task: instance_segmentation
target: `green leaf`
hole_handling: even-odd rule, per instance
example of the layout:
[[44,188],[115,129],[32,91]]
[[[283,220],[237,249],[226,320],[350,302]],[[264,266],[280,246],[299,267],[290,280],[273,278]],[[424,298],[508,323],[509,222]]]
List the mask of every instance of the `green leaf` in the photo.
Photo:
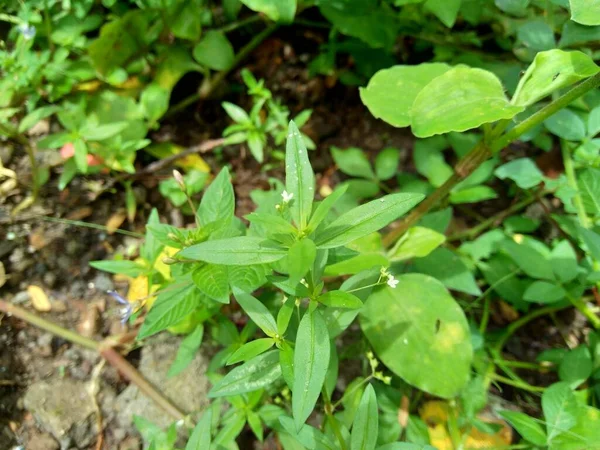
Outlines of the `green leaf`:
[[204,326],[200,324],[184,339],[182,341],[179,347],[176,357],[169,370],[167,375],[169,378],[177,375],[187,368],[194,358],[196,353],[200,347],[202,343],[204,331]]
[[277,22],[290,23],[293,21],[296,12],[297,4],[297,0],[241,0],[243,4],[254,11],[259,12],[264,14],[272,20]]
[[375,161],[375,167],[376,177],[380,180],[387,180],[392,178],[398,171],[398,167],[400,159],[400,150],[393,148],[386,148],[377,154]]
[[543,174],[538,168],[536,164],[529,158],[518,158],[507,163],[497,168],[494,173],[499,179],[510,179],[516,183],[521,189],[528,189],[536,186],[544,180]]
[[577,183],[579,188],[581,200],[587,213],[594,216],[600,216],[600,169],[591,167],[588,167],[577,174]]
[[566,21],[563,27],[559,43],[559,47],[563,48],[568,47],[574,47],[591,42],[596,41],[600,39],[600,26],[586,26],[578,24],[572,21]]
[[577,424],[578,406],[576,397],[567,383],[556,383],[547,388],[542,395],[542,407],[546,421],[547,435],[547,444],[551,444],[554,439],[561,434],[567,432]]
[[87,173],[88,165],[88,158],[87,160],[88,152],[88,148],[85,142],[81,139],[77,139],[73,142],[74,150],[74,156],[73,158],[75,162],[76,166],[79,171],[83,173]]
[[210,398],[238,395],[258,390],[267,387],[281,377],[281,368],[279,362],[279,350],[273,350],[262,354],[233,369],[227,375],[214,385],[209,394]]
[[562,89],[597,73],[600,69],[588,55],[578,51],[566,51],[556,49],[538,53],[533,62],[521,79],[512,100],[513,105],[528,106],[549,95],[556,90]]
[[27,131],[35,125],[41,120],[50,116],[56,112],[60,110],[60,107],[54,105],[51,105],[38,108],[26,115],[21,121],[18,128],[19,133],[23,133]]
[[424,196],[420,194],[399,193],[385,196],[355,208],[341,216],[324,228],[315,241],[318,248],[333,248],[342,246],[359,238],[379,230],[408,211],[422,200]]
[[495,0],[496,6],[503,11],[509,14],[517,16],[522,16],[526,15],[530,0]]
[[560,364],[558,372],[560,380],[569,383],[574,388],[585,382],[592,374],[593,366],[592,356],[587,346],[581,345],[567,353]]
[[600,4],[593,0],[569,0],[571,11],[571,20],[580,24],[589,26],[596,25],[600,25]]
[[91,126],[87,126],[80,130],[80,133],[83,138],[89,141],[101,141],[109,138],[114,136],[118,134],[130,126],[129,122],[115,122],[117,123],[104,124],[100,125],[96,124]]
[[297,234],[297,230],[287,221],[282,217],[277,215],[257,212],[254,212],[244,217],[251,223],[261,226],[269,238],[273,238],[277,235],[287,235],[294,236]]
[[525,291],[522,298],[527,301],[547,304],[554,303],[564,298],[566,294],[565,290],[560,285],[544,281],[534,281]]
[[460,67],[456,67],[435,78],[420,91],[415,100],[411,110],[412,128],[414,134],[418,137],[424,137],[456,131],[463,131],[479,127],[481,125],[504,119],[511,119],[525,108],[511,105],[504,94],[504,89],[499,79],[492,73],[481,69]]
[[290,247],[288,255],[288,265],[290,284],[297,284],[308,272],[312,267],[316,257],[317,250],[313,241],[306,238],[299,241],[297,241]]
[[557,279],[563,282],[568,282],[574,280],[578,274],[578,270],[577,255],[568,240],[562,240],[552,249],[550,262]]
[[233,291],[235,298],[246,313],[257,326],[269,337],[274,337],[278,334],[277,325],[273,317],[266,306],[253,296],[234,287]]
[[89,263],[91,267],[111,273],[120,274],[132,277],[137,277],[148,270],[134,261],[92,261]]
[[364,152],[361,149],[354,147],[343,150],[334,146],[331,149],[332,156],[339,169],[346,174],[355,177],[361,177],[374,180],[375,176],[370,163]]
[[453,168],[446,162],[442,151],[446,145],[446,140],[441,141],[437,138],[417,140],[414,147],[413,158],[417,172],[427,178],[433,186],[438,187],[442,185],[448,179],[454,174]]
[[145,319],[138,335],[138,339],[146,338],[178,323],[196,309],[200,304],[201,298],[193,284],[189,283],[182,286],[173,286],[171,289],[163,291],[157,298]]
[[214,264],[203,264],[192,271],[192,279],[194,283],[205,295],[214,300],[221,303],[229,303],[229,279],[227,266]]
[[499,415],[510,423],[525,440],[537,446],[545,446],[547,439],[546,434],[542,426],[537,420],[521,412],[507,410],[499,411]]
[[196,41],[200,36],[204,10],[203,0],[193,0],[180,3],[172,3],[167,5],[173,5],[175,16],[170,18],[169,23],[170,29],[173,35],[178,38]]
[[445,242],[446,238],[443,234],[437,232],[429,228],[417,226],[409,229],[397,242],[392,250],[387,254],[391,261],[401,261],[416,258],[421,258],[427,256],[438,247]]
[[563,139],[570,141],[582,141],[586,136],[586,127],[584,121],[576,113],[569,109],[562,109],[544,121],[544,126],[553,134]]
[[528,21],[517,29],[517,36],[519,41],[528,49],[535,52],[550,50],[555,47],[555,41],[553,29],[542,19],[537,19]]
[[495,190],[488,186],[473,186],[451,192],[449,198],[451,203],[454,204],[473,203],[480,202],[486,200],[497,198],[498,196]]
[[179,257],[195,260],[203,261],[215,264],[232,265],[242,265],[260,264],[274,262],[279,260],[286,256],[286,250],[279,247],[274,242],[265,240],[264,238],[243,236],[244,237],[238,237],[208,241],[188,247],[177,253]]
[[73,135],[69,132],[60,132],[53,134],[49,135],[43,138],[37,142],[37,149],[53,149],[61,147],[73,140]]
[[193,56],[196,61],[202,65],[211,69],[219,71],[224,71],[228,69],[233,65],[235,58],[235,53],[233,47],[227,38],[222,32],[212,30],[205,33],[201,40],[195,46],[193,50]]
[[329,307],[335,308],[352,309],[360,309],[363,305],[362,301],[357,297],[347,292],[337,290],[328,291],[317,298],[317,301]]
[[294,349],[285,341],[283,341],[279,352],[280,362],[283,377],[286,384],[290,390],[293,389],[294,377]]
[[579,227],[579,232],[581,237],[587,248],[588,252],[596,261],[600,261],[600,234],[582,227]]
[[415,259],[413,263],[416,271],[436,278],[440,281],[448,288],[463,292],[472,295],[480,295],[481,291],[477,284],[473,275],[469,269],[461,259],[449,249],[443,248],[438,248],[425,257],[421,258]]
[[307,311],[301,320],[298,330],[294,355],[294,378],[292,392],[292,409],[296,429],[300,430],[308,417],[312,412],[319,396],[325,379],[330,355],[330,344],[327,326],[319,311]]
[[379,415],[376,395],[372,385],[369,384],[364,391],[353,422],[351,433],[351,450],[374,450],[376,446],[378,433],[379,421],[378,422]]
[[307,227],[307,233],[312,233],[321,223],[327,216],[331,209],[340,197],[344,195],[348,188],[347,184],[339,187],[332,193],[319,203],[317,207],[311,217],[309,223]]
[[210,448],[211,444],[211,436],[212,414],[212,408],[208,408],[204,413],[202,417],[194,429],[190,438],[184,450],[205,450]]
[[426,444],[405,443],[399,442],[394,442],[378,447],[377,446],[377,450],[436,450],[436,448]]
[[198,211],[198,216],[202,225],[206,225],[212,222],[216,222],[224,226],[228,226],[234,216],[235,206],[235,198],[228,168],[224,167],[208,187],[204,193]]
[[229,266],[229,282],[232,287],[236,287],[245,292],[252,292],[267,282],[266,275],[271,273],[271,269],[266,265],[253,265],[249,266]]
[[550,261],[542,254],[534,248],[524,243],[520,244],[511,240],[507,240],[502,243],[501,248],[519,267],[522,271],[533,278],[551,280],[555,279]]
[[248,425],[249,425],[254,434],[261,443],[264,439],[263,430],[263,426],[259,415],[255,411],[248,410],[246,412]]
[[268,338],[261,338],[249,342],[243,345],[230,356],[227,361],[227,365],[235,364],[240,362],[249,360],[265,352],[271,348],[275,343],[274,339]]
[[156,83],[151,83],[143,90],[140,98],[140,102],[143,109],[145,117],[151,122],[157,121],[168,111],[170,96],[170,91],[162,87]]
[[451,28],[454,26],[459,10],[461,6],[462,0],[427,0],[424,5],[425,9],[433,13],[446,27]]
[[229,117],[237,123],[245,124],[246,123],[251,123],[251,120],[247,113],[243,109],[236,105],[228,102],[223,102],[222,105]]
[[399,283],[395,289],[388,287],[375,289],[361,310],[360,319],[361,328],[378,356],[387,367],[407,382],[430,394],[444,398],[451,398],[457,395],[469,380],[473,354],[469,326],[463,311],[441,283],[433,278],[419,274],[408,274],[398,277]]
[[291,317],[294,311],[294,300],[289,298],[285,297],[284,302],[279,311],[277,315],[277,328],[279,336],[283,336],[288,328]]
[[308,156],[307,149],[301,134],[294,122],[292,120],[289,124],[285,158],[286,164],[286,189],[288,193],[293,195],[291,203],[291,210],[293,219],[299,230],[305,230],[312,211],[312,205],[314,196],[315,178]]
[[308,450],[337,450],[337,446],[331,442],[329,438],[319,430],[307,424],[302,426],[300,430],[296,430],[296,427],[292,418],[287,416],[282,416],[278,419],[284,429]]
[[360,88],[361,99],[373,116],[382,120],[396,127],[406,127],[411,125],[410,111],[418,94],[430,81],[448,71],[451,67],[444,63],[426,63],[414,66],[396,66],[378,71],[370,80],[366,88]]

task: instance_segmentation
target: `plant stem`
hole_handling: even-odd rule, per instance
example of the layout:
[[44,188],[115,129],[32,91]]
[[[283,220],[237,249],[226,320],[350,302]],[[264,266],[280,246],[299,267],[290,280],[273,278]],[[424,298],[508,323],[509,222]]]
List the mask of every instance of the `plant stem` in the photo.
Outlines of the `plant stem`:
[[591,310],[589,308],[585,302],[579,299],[574,298],[567,290],[567,294],[566,297],[574,307],[578,309],[590,322],[595,329],[598,330],[600,329],[600,318]]
[[504,384],[535,393],[543,392],[545,389],[544,387],[534,386],[527,383],[524,384],[506,377],[494,373],[489,375],[489,377],[494,380],[500,382]]
[[561,139],[560,142],[563,161],[568,184],[575,192],[573,201],[576,208],[579,221],[582,227],[588,228],[590,224],[582,200],[578,186],[573,162],[568,144],[565,140]]
[[217,30],[223,33],[228,33],[237,29],[255,22],[261,21],[262,20],[259,14],[255,14],[244,19],[238,20],[230,23],[221,27]]
[[208,98],[214,90],[229,74],[239,63],[243,60],[264,40],[278,28],[278,24],[272,24],[259,33],[238,52],[230,68],[219,72],[210,80],[206,79],[197,92],[184,99],[172,107],[164,116],[165,119],[184,109],[198,100]]
[[35,326],[80,346],[96,351],[108,362],[132,382],[137,385],[140,390],[166,412],[178,420],[185,418],[186,414],[181,411],[168,399],[145,379],[124,357],[114,350],[113,346],[119,342],[109,338],[102,342],[100,342],[87,338],[27,311],[24,309],[0,299],[0,311],[18,318]]

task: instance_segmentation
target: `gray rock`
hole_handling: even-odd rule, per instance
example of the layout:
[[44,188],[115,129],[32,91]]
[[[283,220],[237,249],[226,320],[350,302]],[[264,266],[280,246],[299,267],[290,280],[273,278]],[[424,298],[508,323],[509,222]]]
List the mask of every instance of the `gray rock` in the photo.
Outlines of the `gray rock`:
[[95,423],[93,419],[94,407],[85,383],[70,379],[54,378],[37,382],[30,386],[26,393],[24,400],[24,405],[27,410],[32,413],[40,427],[52,435],[55,439],[59,441],[63,449],[69,448],[70,445],[74,445],[78,448],[87,448],[92,443],[96,436]]
[[[155,386],[159,387],[162,392],[177,406],[186,413],[204,410],[209,403],[207,395],[210,386],[206,373],[210,358],[206,353],[199,351],[186,370],[176,376],[168,378],[167,373],[176,355],[181,339],[173,336],[163,334],[151,340],[143,347],[139,369],[142,375]],[[118,397],[114,406],[118,422],[125,427],[130,426],[135,415],[142,416],[162,428],[166,428],[175,420],[141,393],[137,387],[132,384],[125,389]]]
[[36,433],[32,435],[27,443],[27,450],[57,450],[60,448],[58,442],[53,438],[49,435],[44,433]]
[[95,289],[100,292],[105,292],[110,290],[114,290],[114,284],[110,276],[105,273],[99,272],[94,278],[92,282]]

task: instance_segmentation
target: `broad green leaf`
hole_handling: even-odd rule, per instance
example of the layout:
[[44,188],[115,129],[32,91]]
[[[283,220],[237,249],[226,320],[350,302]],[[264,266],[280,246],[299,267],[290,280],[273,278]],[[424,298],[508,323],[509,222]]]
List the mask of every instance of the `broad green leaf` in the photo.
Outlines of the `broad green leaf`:
[[494,291],[504,299],[514,305],[526,309],[527,305],[523,300],[523,295],[529,283],[525,280],[519,279],[518,276],[521,272],[518,266],[507,256],[501,253],[497,253],[485,263],[480,262],[478,266],[483,274],[485,279],[490,286],[493,286]]
[[178,3],[171,3],[174,7],[174,17],[171,17],[168,23],[170,30],[175,37],[195,41],[200,37],[203,15],[203,9],[204,5],[203,0],[191,0],[180,4]]
[[125,261],[92,261],[89,263],[91,267],[111,273],[120,274],[132,277],[137,277],[148,270],[134,261],[123,260]]
[[555,47],[555,41],[553,29],[542,19],[537,19],[528,21],[517,29],[517,36],[519,41],[528,49],[535,52],[550,50]]
[[138,339],[143,339],[175,325],[195,310],[201,304],[201,297],[192,283],[181,286],[174,286],[170,289],[163,291],[157,298],[145,319],[138,335]]
[[578,51],[566,51],[556,49],[538,53],[533,62],[521,79],[512,100],[513,105],[528,106],[558,90],[569,86],[579,81],[596,74],[600,69],[588,55]]
[[348,184],[341,186],[337,188],[328,196],[319,203],[311,217],[309,223],[307,227],[307,232],[310,233],[314,231],[321,223],[327,216],[331,209],[339,198],[343,196],[348,188]]
[[568,352],[563,359],[560,364],[558,372],[560,380],[569,383],[574,388],[578,386],[584,382],[592,375],[593,367],[592,355],[586,345],[580,345],[580,346]]
[[192,271],[192,279],[194,283],[204,294],[212,299],[221,303],[229,303],[229,279],[227,266],[214,264],[203,264]]
[[572,21],[566,21],[563,27],[559,43],[559,47],[563,48],[568,47],[574,47],[591,42],[596,41],[600,39],[600,26],[586,26],[578,24]]
[[600,234],[597,233],[591,230],[586,229],[582,227],[579,227],[579,232],[583,241],[587,248],[588,252],[592,257],[598,261],[600,261]]
[[317,250],[313,241],[307,238],[297,241],[290,247],[288,254],[288,266],[290,283],[295,284],[299,282],[308,272],[312,267],[316,257]]
[[503,410],[498,412],[501,417],[508,421],[525,440],[537,446],[546,446],[547,437],[543,427],[539,422],[541,422],[521,412],[507,410]]
[[361,328],[374,349],[376,354],[387,367],[407,382],[430,394],[444,398],[451,398],[457,395],[469,380],[473,353],[471,342],[469,327],[463,311],[441,283],[432,277],[419,274],[407,274],[398,277],[399,283],[395,289],[388,287],[375,289],[361,310],[360,319]]
[[347,292],[337,290],[328,291],[317,298],[317,301],[329,307],[335,308],[352,309],[360,309],[363,305],[362,301],[357,297]]
[[519,267],[523,272],[532,277],[538,279],[554,280],[555,279],[551,263],[547,258],[534,248],[524,243],[520,244],[512,240],[506,240],[501,246],[501,250],[505,252]]
[[379,180],[387,180],[392,178],[398,171],[398,167],[400,159],[400,150],[393,148],[385,148],[376,155],[375,162],[375,169],[376,175]]
[[424,5],[425,9],[433,13],[446,27],[451,28],[453,27],[457,17],[462,1],[463,0],[427,0]]
[[406,127],[411,125],[410,111],[418,94],[430,81],[448,71],[451,67],[444,63],[426,63],[414,66],[396,66],[378,71],[370,80],[366,88],[360,88],[360,94],[362,101],[367,107],[373,116],[382,120],[396,127]]
[[497,198],[498,196],[495,190],[488,186],[483,186],[475,186],[469,187],[451,192],[449,198],[451,203],[454,204],[473,203],[480,202],[486,200]]
[[365,153],[361,149],[354,147],[343,150],[335,146],[331,148],[332,156],[339,169],[346,174],[355,177],[361,177],[374,180],[375,176],[370,163]]
[[272,20],[277,22],[290,23],[293,21],[296,12],[297,4],[297,0],[241,0],[242,3],[254,11],[259,12],[264,14]]
[[332,248],[339,247],[381,229],[408,211],[422,200],[424,196],[419,194],[398,193],[385,196],[355,208],[341,216],[324,228],[315,241],[318,248]]
[[388,254],[391,261],[401,261],[416,258],[421,258],[427,256],[438,247],[445,242],[446,238],[443,234],[437,232],[429,228],[417,226],[411,228],[399,239],[394,247]]
[[495,0],[495,4],[498,8],[507,13],[513,15],[518,16],[522,16],[526,15],[530,0]]
[[308,156],[307,149],[301,134],[294,122],[290,121],[288,129],[288,134],[286,148],[286,189],[288,193],[293,195],[291,202],[291,210],[293,219],[299,230],[304,230],[309,220],[312,210],[312,205],[314,196],[315,180],[314,174]]
[[187,368],[188,366],[194,358],[196,353],[200,347],[202,343],[204,331],[204,326],[201,324],[194,329],[195,330],[183,339],[180,345],[175,359],[168,371],[168,377],[172,377],[177,375]]
[[292,392],[292,409],[296,429],[300,430],[308,417],[312,412],[319,396],[324,382],[330,356],[330,343],[327,326],[318,310],[313,312],[307,311],[304,315],[298,328],[294,356],[294,378]]
[[472,295],[480,295],[481,291],[476,282],[472,273],[463,261],[455,254],[451,250],[444,248],[438,248],[425,257],[415,259],[413,263],[416,271],[436,278],[444,284],[447,288],[463,292]]
[[370,383],[364,390],[352,427],[351,434],[351,450],[374,450],[376,446],[379,426],[378,422],[379,414],[376,395],[372,385]]
[[587,213],[594,216],[600,216],[600,169],[591,167],[588,167],[577,174],[577,183],[579,188],[581,199]]
[[211,444],[211,436],[212,414],[212,408],[208,408],[204,413],[202,417],[196,426],[184,450],[205,450],[210,448]]
[[203,261],[215,264],[232,265],[245,265],[260,264],[278,261],[284,257],[287,253],[285,249],[281,248],[275,243],[259,237],[250,237],[245,236],[208,241],[185,248],[177,254],[180,257],[194,260]]
[[261,226],[269,237],[272,238],[277,235],[289,235],[294,236],[297,234],[297,230],[287,221],[282,217],[277,215],[257,212],[254,212],[244,217],[251,223]]
[[281,377],[281,368],[279,362],[279,350],[273,350],[262,354],[233,369],[227,375],[214,385],[209,394],[211,398],[237,395],[258,390],[267,387]]
[[497,168],[494,173],[499,179],[510,179],[516,183],[521,189],[528,189],[536,186],[544,180],[543,174],[542,173],[534,162],[529,158],[518,158],[507,163]]
[[241,362],[249,360],[265,352],[271,348],[275,343],[274,339],[268,338],[259,338],[261,339],[256,339],[247,343],[242,346],[231,355],[227,360],[227,365],[235,364]]
[[233,187],[230,180],[229,170],[225,166],[216,178],[212,182],[205,191],[198,209],[198,216],[202,225],[206,225],[212,222],[217,222],[225,226],[229,224],[234,215],[235,205],[235,201]]
[[35,125],[41,120],[50,116],[56,112],[60,110],[60,107],[55,105],[51,105],[38,108],[26,115],[21,121],[18,128],[19,133],[23,133],[31,128]]
[[560,285],[545,281],[534,281],[525,291],[522,298],[527,301],[547,304],[556,302],[564,298],[566,294],[565,290]]
[[435,138],[417,140],[414,147],[413,158],[417,172],[426,177],[433,186],[438,187],[442,185],[448,179],[454,174],[453,168],[447,163],[441,150],[446,146],[445,141],[441,141]]
[[235,298],[246,313],[257,326],[269,337],[274,337],[278,334],[277,327],[275,320],[265,305],[253,296],[234,287],[233,291]]
[[596,408],[588,406],[580,406],[576,413],[577,423],[567,431],[556,436],[552,441],[550,446],[550,450],[564,450],[597,449],[600,438],[600,410]]
[[456,131],[463,131],[479,127],[484,124],[504,119],[511,119],[517,114],[523,111],[523,107],[511,105],[504,94],[504,89],[499,79],[492,73],[481,69],[461,67],[456,67],[435,78],[420,91],[412,105],[411,114],[412,130],[416,137],[426,137]]
[[299,430],[297,430],[293,419],[288,416],[279,416],[279,421],[285,430],[308,450],[337,450],[337,446],[322,432],[316,428],[306,424]]
[[586,26],[600,25],[600,3],[594,0],[569,0],[571,11],[571,18],[573,21]]
[[556,383],[547,388],[542,395],[542,407],[546,421],[547,435],[547,444],[551,444],[554,439],[561,434],[569,431],[577,423],[578,407],[576,397],[567,383]]
[[143,90],[140,98],[140,102],[144,111],[144,114],[147,119],[152,122],[158,121],[168,109],[170,97],[170,91],[160,86],[156,83],[151,83]]
[[204,34],[202,38],[195,46],[193,50],[193,56],[196,61],[202,65],[211,69],[221,71],[229,69],[234,64],[235,55],[233,47],[227,38],[222,32],[211,30]]
[[586,127],[582,118],[570,109],[566,108],[559,111],[544,121],[545,128],[555,135],[563,139],[570,141],[582,141],[586,136]]
[[587,134],[589,137],[593,137],[600,133],[600,106],[596,106],[595,108],[591,110],[588,117],[587,126]]
[[253,265],[249,266],[229,266],[229,282],[232,287],[236,287],[245,292],[252,292],[267,282],[266,275],[271,273],[271,269],[266,265]]
[[571,281],[577,277],[578,271],[577,255],[568,240],[561,240],[552,250],[550,262],[557,279],[563,282],[567,282]]

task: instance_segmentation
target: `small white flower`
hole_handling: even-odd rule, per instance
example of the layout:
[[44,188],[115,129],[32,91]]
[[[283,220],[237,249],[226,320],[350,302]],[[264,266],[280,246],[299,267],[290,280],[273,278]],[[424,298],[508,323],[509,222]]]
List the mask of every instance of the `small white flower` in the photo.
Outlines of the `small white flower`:
[[36,29],[34,26],[30,25],[27,23],[21,23],[17,28],[18,32],[24,36],[25,40],[30,40],[34,38],[36,34]]
[[294,194],[292,193],[288,193],[285,189],[282,193],[283,202],[287,204],[288,203],[292,200]]
[[388,276],[387,285],[390,286],[392,288],[396,288],[396,287],[399,282],[399,280],[395,279],[396,278],[392,275],[390,275]]

